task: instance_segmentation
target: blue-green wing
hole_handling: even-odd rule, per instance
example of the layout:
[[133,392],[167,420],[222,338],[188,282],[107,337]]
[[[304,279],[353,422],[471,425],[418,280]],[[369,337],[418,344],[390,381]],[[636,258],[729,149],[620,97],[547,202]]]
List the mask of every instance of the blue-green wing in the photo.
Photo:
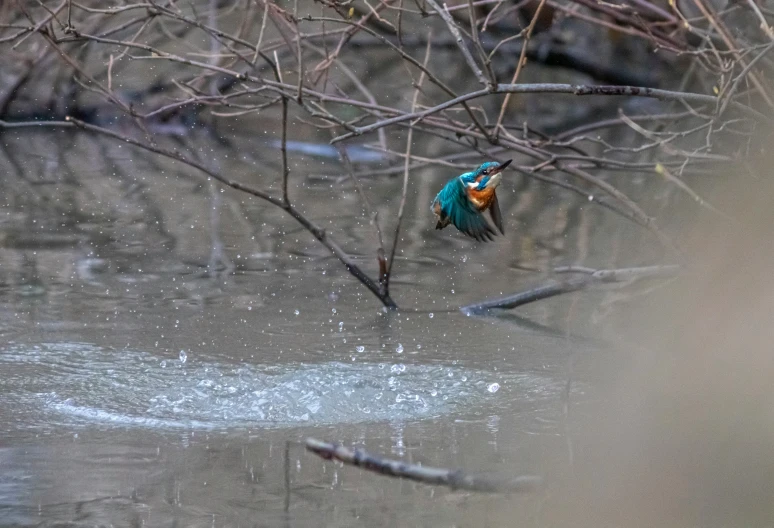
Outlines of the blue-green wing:
[[482,215],[468,199],[462,182],[459,178],[455,178],[446,184],[437,197],[440,202],[443,216],[448,217],[458,230],[480,241],[492,240],[495,232]]

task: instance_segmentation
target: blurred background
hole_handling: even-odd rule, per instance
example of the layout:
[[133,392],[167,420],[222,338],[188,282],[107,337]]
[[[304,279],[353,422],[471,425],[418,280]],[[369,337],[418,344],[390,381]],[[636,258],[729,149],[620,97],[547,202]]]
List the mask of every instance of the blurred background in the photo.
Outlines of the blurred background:
[[[18,0],[0,8],[0,526],[770,526],[774,515],[771,323],[772,201],[768,149],[774,89],[770,81],[774,10],[765,1],[480,1],[442,4],[428,0],[285,2],[207,0],[130,2]],[[310,435],[416,463],[503,475],[542,474],[546,489],[521,496],[453,491],[384,477],[317,459],[297,443]],[[498,191],[506,233],[485,244],[450,228],[438,231],[429,204],[445,182],[485,161],[514,159]],[[460,307],[606,270],[678,265],[679,274],[602,284],[518,307],[468,315]],[[290,508],[283,472],[290,465]]]

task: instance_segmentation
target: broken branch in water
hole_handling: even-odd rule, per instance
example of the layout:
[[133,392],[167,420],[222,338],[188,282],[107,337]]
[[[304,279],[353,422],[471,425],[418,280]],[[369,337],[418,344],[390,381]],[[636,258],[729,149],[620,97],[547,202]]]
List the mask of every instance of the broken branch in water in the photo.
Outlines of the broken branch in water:
[[397,460],[381,458],[359,449],[353,450],[337,444],[328,443],[312,438],[306,438],[305,443],[306,449],[327,460],[337,460],[345,464],[356,466],[366,470],[384,475],[401,478],[405,478],[432,485],[444,485],[456,489],[485,492],[527,492],[537,490],[542,484],[542,477],[526,475],[514,477],[501,477],[490,475],[473,475],[467,474],[460,470],[426,467],[420,465],[407,463]]
[[461,307],[460,310],[467,315],[480,315],[492,309],[511,309],[562,294],[577,291],[603,283],[630,283],[641,279],[674,277],[679,271],[681,266],[675,265],[661,265],[655,266],[614,269],[597,269],[573,266],[556,268],[554,273],[576,273],[581,275],[562,281],[557,281],[552,279],[550,283],[518,293]]

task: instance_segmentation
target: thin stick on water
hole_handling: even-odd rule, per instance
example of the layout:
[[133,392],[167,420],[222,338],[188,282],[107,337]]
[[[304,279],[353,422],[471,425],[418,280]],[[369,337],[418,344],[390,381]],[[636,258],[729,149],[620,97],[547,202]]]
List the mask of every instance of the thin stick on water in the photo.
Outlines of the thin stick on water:
[[283,455],[284,457],[284,484],[285,488],[284,507],[284,512],[288,513],[290,508],[291,490],[290,463],[290,449],[291,441],[286,441]]
[[459,470],[428,467],[380,457],[359,449],[350,449],[339,444],[328,443],[314,438],[307,438],[304,443],[307,450],[327,460],[334,460],[382,475],[413,480],[431,485],[441,485],[456,489],[481,492],[502,492],[519,493],[536,491],[543,485],[542,477],[530,475],[507,477],[483,474],[479,475],[469,474]]

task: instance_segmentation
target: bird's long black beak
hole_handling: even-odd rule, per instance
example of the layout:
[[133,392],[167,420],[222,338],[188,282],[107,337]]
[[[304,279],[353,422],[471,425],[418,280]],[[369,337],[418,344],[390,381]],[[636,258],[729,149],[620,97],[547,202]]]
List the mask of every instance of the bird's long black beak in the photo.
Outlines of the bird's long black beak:
[[493,174],[497,174],[503,171],[506,167],[510,165],[513,160],[511,159],[510,159],[502,163],[492,171],[490,172]]

